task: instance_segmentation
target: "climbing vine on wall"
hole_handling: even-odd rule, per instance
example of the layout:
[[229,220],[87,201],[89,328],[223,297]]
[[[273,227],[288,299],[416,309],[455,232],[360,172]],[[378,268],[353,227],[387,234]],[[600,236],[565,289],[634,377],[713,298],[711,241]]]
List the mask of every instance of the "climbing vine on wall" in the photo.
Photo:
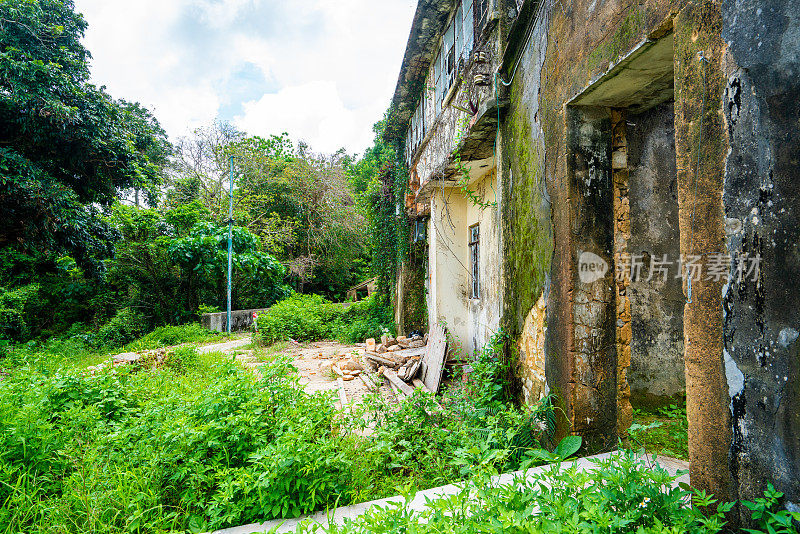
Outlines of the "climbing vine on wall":
[[372,207],[373,215],[373,269],[378,279],[379,292],[390,295],[395,286],[399,262],[408,254],[410,225],[402,205],[408,180],[408,174],[404,166],[395,160],[383,164],[378,173],[378,192]]

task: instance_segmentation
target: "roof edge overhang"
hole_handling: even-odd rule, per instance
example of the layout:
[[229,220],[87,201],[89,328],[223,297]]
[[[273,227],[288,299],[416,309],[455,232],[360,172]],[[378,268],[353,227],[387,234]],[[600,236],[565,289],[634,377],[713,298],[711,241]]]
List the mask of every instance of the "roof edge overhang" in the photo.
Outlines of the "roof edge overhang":
[[439,39],[443,34],[450,17],[456,6],[457,0],[419,0],[418,2],[397,83],[388,114],[386,128],[382,137],[389,142],[404,138],[406,130],[424,88],[425,79],[438,48]]

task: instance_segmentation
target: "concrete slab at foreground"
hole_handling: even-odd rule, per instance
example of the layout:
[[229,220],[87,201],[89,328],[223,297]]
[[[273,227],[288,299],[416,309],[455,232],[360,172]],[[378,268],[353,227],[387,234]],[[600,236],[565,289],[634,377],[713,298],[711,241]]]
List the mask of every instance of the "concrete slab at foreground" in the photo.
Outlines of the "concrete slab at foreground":
[[[401,495],[388,498],[339,508],[329,513],[324,511],[294,519],[274,520],[259,524],[253,524],[214,531],[212,534],[263,534],[277,527],[277,533],[284,533],[295,532],[297,525],[307,519],[325,526],[330,515],[335,523],[342,524],[345,518],[354,519],[364,514],[367,510],[376,505],[384,507],[391,503],[401,503],[405,501]],[[427,501],[459,493],[461,489],[456,485],[448,485],[417,492],[409,507],[416,511],[424,511]],[[680,477],[674,482],[674,486],[682,482],[689,484],[689,463],[684,461],[669,457],[659,457],[655,460],[648,455],[648,461],[654,461],[667,471],[674,476],[679,470],[688,472]],[[581,470],[589,469],[594,465],[591,460],[604,460],[617,453],[604,453],[592,456],[563,462],[565,467],[570,467],[574,464]],[[507,485],[512,483],[515,477],[523,475],[523,471],[519,471],[493,477],[493,481],[499,485]],[[546,470],[550,466],[540,466],[527,471],[528,476],[539,474]]]

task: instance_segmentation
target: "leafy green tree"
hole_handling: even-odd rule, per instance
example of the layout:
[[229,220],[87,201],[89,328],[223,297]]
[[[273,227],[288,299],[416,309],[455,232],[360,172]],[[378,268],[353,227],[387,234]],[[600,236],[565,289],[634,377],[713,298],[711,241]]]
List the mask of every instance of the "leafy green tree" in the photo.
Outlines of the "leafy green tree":
[[169,148],[165,133],[150,113],[139,105],[111,98],[104,90],[89,83],[88,52],[80,41],[88,24],[75,10],[72,0],[0,0],[0,208],[5,222],[0,228],[0,248],[36,249],[50,254],[69,253],[82,265],[100,266],[99,260],[113,255],[113,241],[118,237],[102,218],[100,209],[113,203],[120,194],[140,189],[151,197],[160,183]]
[[217,123],[208,128],[196,130],[193,136],[178,143],[167,199],[170,207],[197,199],[209,210],[211,220],[221,225],[228,221],[228,189],[231,156],[235,157],[234,200],[234,217],[236,224],[259,236],[265,252],[277,258],[288,267],[293,286],[302,292],[318,292],[340,299],[350,285],[363,279],[367,272],[366,224],[346,170],[353,160],[342,150],[333,155],[315,154],[301,143],[296,150],[287,134],[265,138],[245,136],[227,123]]
[[[112,301],[120,308],[128,307],[147,318],[153,326],[180,323],[195,318],[200,305],[223,307],[226,298],[227,250],[227,227],[208,221],[209,213],[199,200],[163,212],[153,209],[138,209],[128,206],[115,206],[110,222],[123,237],[114,259],[109,261],[107,280],[113,294]],[[287,295],[289,290],[284,285],[285,268],[271,256],[263,252],[258,237],[242,228],[234,227],[233,236],[234,254],[233,309],[268,306]]]
[[[228,228],[209,222],[200,222],[194,226],[186,237],[170,240],[167,247],[171,260],[181,268],[182,278],[189,282],[192,297],[199,299],[191,304],[195,310],[202,304],[216,304],[221,308],[225,301],[227,282],[227,254]],[[286,269],[271,256],[261,251],[258,237],[241,227],[232,227],[233,267],[234,274],[232,301],[236,310],[268,306],[289,295],[288,289],[282,284]]]

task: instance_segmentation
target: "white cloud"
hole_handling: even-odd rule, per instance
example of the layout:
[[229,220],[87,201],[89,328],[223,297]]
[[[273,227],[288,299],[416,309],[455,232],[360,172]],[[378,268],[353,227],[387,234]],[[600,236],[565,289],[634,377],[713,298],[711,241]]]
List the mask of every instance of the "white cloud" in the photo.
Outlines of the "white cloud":
[[347,109],[339,96],[335,83],[331,81],[316,81],[302,85],[282,88],[278,93],[265,95],[259,100],[244,104],[244,115],[236,118],[235,124],[241,129],[254,134],[265,135],[286,131],[294,138],[312,142],[312,148],[324,152],[332,152],[343,146],[349,141],[362,139],[357,118],[358,113]]
[[[77,9],[84,14],[90,26],[84,42],[95,57],[92,62],[93,81],[107,86],[112,96],[138,101],[150,109],[173,138],[218,118],[234,120],[248,133],[264,135],[288,130],[293,137],[307,141],[317,151],[329,151],[344,146],[351,151],[362,151],[372,141],[371,125],[380,119],[392,95],[416,2],[412,0],[315,0],[289,3],[279,0],[76,0]],[[262,73],[261,82],[253,80],[252,69]],[[247,70],[248,80],[238,78]]]

